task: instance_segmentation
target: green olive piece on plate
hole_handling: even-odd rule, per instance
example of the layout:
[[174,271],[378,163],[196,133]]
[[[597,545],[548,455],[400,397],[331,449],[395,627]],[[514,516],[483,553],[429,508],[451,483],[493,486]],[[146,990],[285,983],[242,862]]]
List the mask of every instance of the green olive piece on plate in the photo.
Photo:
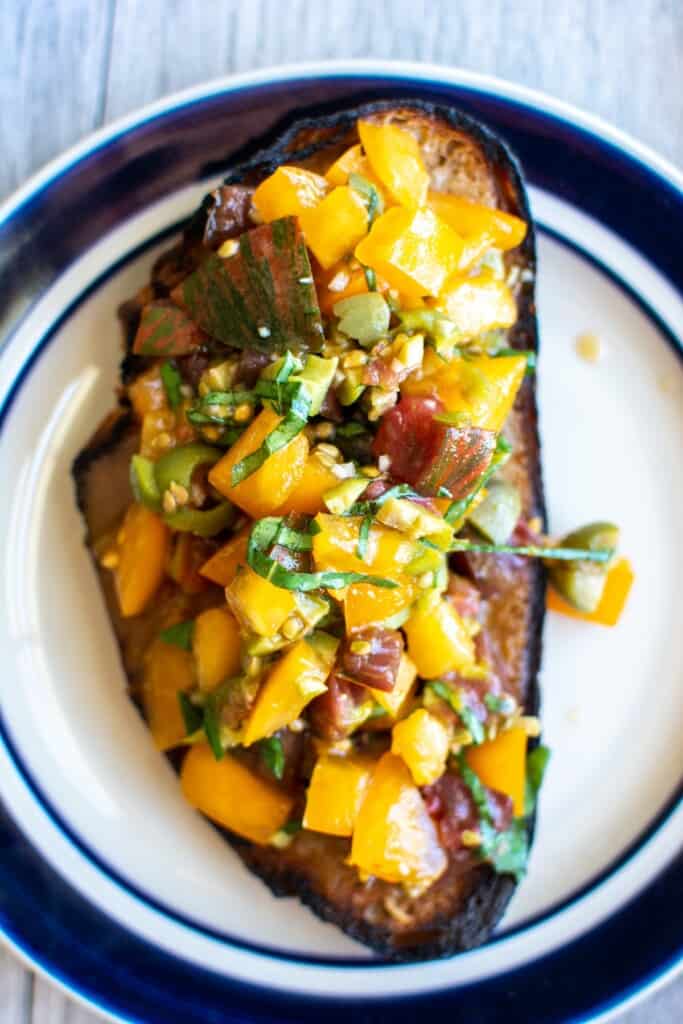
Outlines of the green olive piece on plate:
[[[558,592],[568,603],[581,612],[588,613],[594,612],[601,600],[608,572],[613,560],[597,563],[582,560],[550,563],[548,569],[551,583]],[[616,550],[619,539],[619,529],[616,525],[606,522],[596,522],[580,527],[563,537],[558,547],[579,548],[592,551],[603,549]]]

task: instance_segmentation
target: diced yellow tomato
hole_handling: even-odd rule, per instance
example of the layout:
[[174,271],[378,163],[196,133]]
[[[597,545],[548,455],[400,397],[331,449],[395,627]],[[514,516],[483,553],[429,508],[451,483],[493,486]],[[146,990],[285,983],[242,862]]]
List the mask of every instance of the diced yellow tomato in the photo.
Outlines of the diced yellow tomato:
[[464,197],[446,193],[430,191],[428,195],[428,204],[439,217],[447,223],[462,237],[469,241],[474,238],[488,236],[490,245],[505,251],[516,247],[522,242],[527,232],[527,225],[522,219],[498,209],[485,206],[471,201]]
[[[354,572],[377,575],[401,584],[414,584],[414,579],[405,575],[405,567],[414,559],[416,551],[415,544],[397,531],[374,523],[370,530],[364,559],[360,559],[357,554],[358,541],[362,517],[319,514],[315,520],[320,532],[314,534],[312,552],[316,571],[327,571]],[[398,588],[384,588],[390,593]],[[380,605],[382,598],[376,599]]]
[[[145,413],[142,420],[140,447],[140,454],[147,458],[156,459],[167,450],[175,446],[177,442],[175,434],[176,426],[176,417],[174,412],[165,406],[155,410],[151,410]],[[164,445],[160,445],[160,437],[164,441]]]
[[375,221],[368,235],[356,246],[355,255],[360,262],[371,267],[403,295],[413,299],[424,295],[438,296],[448,280],[458,269],[463,249],[463,242],[456,233],[427,208],[412,210],[394,206]]
[[149,369],[138,375],[128,387],[128,396],[138,418],[142,420],[147,413],[156,412],[168,408],[167,398],[160,372],[160,364],[155,364]]
[[201,566],[200,573],[208,579],[224,587],[229,585],[235,577],[239,566],[246,566],[247,562],[246,556],[250,527],[246,527],[238,533]]
[[435,825],[428,813],[421,795],[402,759],[391,753],[385,753],[378,763],[364,797],[355,825],[349,863],[357,867],[363,876],[375,876],[389,882],[425,888],[443,873],[447,865],[447,857],[439,842]]
[[454,276],[447,283],[439,298],[437,306],[457,328],[463,338],[474,338],[487,331],[500,328],[507,328],[517,321],[517,305],[510,289],[506,283],[496,278],[489,268],[483,268],[474,276]]
[[408,656],[404,653],[401,658],[395,684],[391,691],[383,691],[370,688],[370,692],[377,703],[385,709],[390,720],[395,721],[402,717],[406,710],[410,705],[416,687],[417,673],[416,666]]
[[358,121],[359,135],[368,160],[373,170],[395,201],[403,206],[411,208],[422,206],[426,201],[429,182],[429,176],[423,162],[418,141],[410,132],[395,125],[387,124],[376,124],[366,121]]
[[226,590],[226,597],[231,610],[245,631],[265,637],[270,637],[277,633],[288,617],[298,609],[295,592],[276,586],[256,573],[248,565],[240,568]]
[[415,664],[419,675],[426,679],[433,679],[451,671],[461,671],[473,665],[475,661],[474,643],[463,621],[450,603],[439,596],[429,598],[420,598],[404,628],[408,641],[408,653]]
[[206,590],[210,584],[199,573],[200,568],[206,559],[207,549],[207,544],[206,540],[188,532],[176,532],[172,539],[172,549],[169,559],[167,569],[169,575],[180,587],[185,594],[197,594]]
[[367,207],[359,194],[347,186],[335,187],[315,208],[303,211],[299,219],[307,244],[323,268],[329,268],[352,250],[365,235],[368,227],[368,218]]
[[436,781],[444,772],[450,748],[451,734],[446,724],[423,708],[419,708],[393,727],[391,752],[402,757],[409,769],[415,784],[419,786],[428,785]]
[[130,617],[141,613],[154,595],[163,579],[169,547],[169,530],[162,520],[146,507],[132,503],[127,512],[117,538],[118,550],[118,563],[115,569],[115,585],[122,617]]
[[267,458],[261,467],[237,485],[232,486],[231,475],[233,467],[244,458],[258,449],[268,434],[278,426],[283,418],[269,408],[264,408],[238,440],[212,468],[209,474],[209,481],[219,492],[254,518],[260,518],[271,514],[280,507],[299,482],[302,477],[309,449],[308,441],[304,433],[300,433],[282,448]]
[[382,588],[362,583],[353,584],[346,588],[344,596],[344,610],[346,629],[348,633],[365,626],[382,623],[411,606],[416,597],[416,584],[404,579],[395,589]]
[[314,515],[325,508],[322,497],[325,492],[338,484],[339,480],[334,474],[329,466],[326,465],[312,452],[306,460],[302,476],[298,483],[276,514],[281,515],[292,513]]
[[325,177],[334,186],[347,185],[350,174],[358,174],[374,185],[383,195],[383,188],[379,179],[375,174],[368,159],[364,154],[360,144],[356,144],[347,149],[330,167],[326,172]]
[[478,356],[468,360],[454,360],[419,378],[415,376],[407,378],[403,383],[402,390],[406,394],[438,397],[448,412],[466,412],[470,417],[473,425],[498,432],[502,427],[512,407],[526,370],[526,357],[522,355],[496,357]]
[[350,836],[372,773],[372,761],[358,757],[323,754],[316,762],[308,789],[303,824],[305,828],[331,835]]
[[185,739],[186,731],[177,693],[190,691],[194,684],[194,667],[191,653],[179,647],[156,639],[145,655],[142,689],[142,703],[155,746],[160,750],[168,750],[180,744]]
[[240,628],[236,619],[227,607],[218,607],[204,610],[195,620],[193,635],[193,650],[196,664],[199,687],[203,690],[211,690],[224,680],[237,674],[240,669]]
[[292,810],[293,799],[288,793],[251,772],[244,764],[229,754],[217,761],[207,743],[192,746],[184,759],[181,771],[181,787],[186,800],[214,822],[255,843],[264,844],[288,821]]
[[325,178],[308,170],[294,166],[282,165],[259,185],[253,195],[253,205],[262,220],[268,222],[287,216],[298,216],[306,210],[317,206],[329,189],[329,185]]
[[512,797],[515,816],[521,816],[524,812],[527,734],[522,726],[514,726],[496,735],[494,739],[477,746],[467,746],[465,753],[467,763],[485,786]]
[[246,725],[242,743],[246,746],[271,735],[298,718],[303,709],[313,698],[326,691],[326,682],[334,662],[338,642],[326,634],[318,634],[314,639],[301,639],[280,658],[262,685]]
[[602,596],[596,610],[590,613],[583,613],[574,608],[565,601],[551,585],[547,592],[547,608],[573,618],[610,627],[615,626],[619,621],[635,577],[630,562],[625,558],[620,558],[608,572]]

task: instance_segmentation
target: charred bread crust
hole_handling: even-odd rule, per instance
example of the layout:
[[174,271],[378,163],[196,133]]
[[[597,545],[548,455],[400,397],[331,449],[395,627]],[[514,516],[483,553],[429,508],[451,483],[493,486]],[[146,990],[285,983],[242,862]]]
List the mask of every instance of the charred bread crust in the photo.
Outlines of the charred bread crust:
[[[380,883],[366,901],[354,897],[344,864],[346,842],[310,833],[300,834],[286,850],[256,846],[221,829],[246,865],[278,896],[296,896],[322,918],[391,960],[414,960],[445,956],[474,947],[486,940],[502,916],[516,886],[511,876],[497,875],[488,864],[480,864],[459,875],[451,869],[420,898],[422,909],[413,927],[407,927],[385,910],[386,897],[400,887]],[[508,334],[511,348],[538,350],[538,338],[534,297],[535,249],[534,231],[519,166],[499,138],[472,118],[447,106],[420,102],[410,99],[370,103],[339,112],[292,122],[275,143],[234,167],[225,183],[255,184],[285,161],[323,169],[350,144],[357,142],[355,126],[359,118],[387,121],[407,127],[422,140],[428,170],[437,189],[467,195],[474,200],[498,206],[523,218],[529,226],[526,239],[506,263],[525,271],[517,285],[518,321]],[[529,561],[519,570],[524,579],[526,612],[523,659],[519,669],[519,690],[528,714],[538,714],[540,703],[538,683],[545,604],[545,574],[540,562]],[[524,515],[545,518],[534,381],[526,379],[513,410],[514,428],[521,451],[516,473],[524,483]],[[78,502],[87,524],[90,541],[97,535],[88,501],[88,482],[98,460],[106,466],[119,449],[131,443],[132,418],[126,407],[118,407],[75,461],[73,469]],[[210,207],[209,196],[188,223],[182,242],[158,261],[151,287],[155,296],[160,286],[158,268],[192,268],[198,259],[198,246]],[[345,882],[340,895],[325,880],[325,864]],[[122,367],[124,383],[136,372],[129,357]],[[125,638],[118,615],[111,614],[123,651]],[[534,818],[528,819],[529,840],[533,836]],[[134,319],[140,310],[128,308],[129,319]]]

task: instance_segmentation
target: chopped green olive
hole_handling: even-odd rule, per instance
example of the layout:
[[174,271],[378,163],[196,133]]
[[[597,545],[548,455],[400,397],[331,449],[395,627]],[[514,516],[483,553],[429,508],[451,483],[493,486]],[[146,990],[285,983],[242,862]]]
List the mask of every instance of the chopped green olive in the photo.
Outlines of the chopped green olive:
[[197,443],[192,443],[171,450],[160,458],[155,467],[156,480],[159,491],[162,495],[173,482],[187,488],[191,486],[193,473],[199,466],[215,464],[223,453],[217,448]]
[[154,461],[136,454],[132,457],[130,467],[130,482],[134,497],[137,502],[153,509],[159,509],[161,500],[161,493],[156,478]]
[[231,503],[226,501],[210,509],[203,510],[190,508],[182,508],[175,512],[164,517],[166,523],[173,529],[183,532],[190,532],[202,537],[208,537],[213,536],[230,526],[235,520],[235,510]]
[[[580,612],[592,613],[599,606],[611,562],[594,563],[580,560],[561,563],[553,563],[548,566],[551,583],[563,598]],[[619,538],[619,528],[613,524],[606,522],[595,522],[582,527],[566,535],[560,543],[559,547],[576,547],[591,551],[602,549],[616,549]]]
[[521,499],[518,489],[513,485],[505,481],[494,480],[488,485],[486,497],[469,515],[468,520],[485,538],[496,544],[502,544],[507,542],[519,518],[521,510]]
[[388,333],[390,318],[390,309],[382,295],[378,292],[368,292],[343,299],[336,303],[333,308],[334,315],[340,318],[338,327],[340,331],[349,337],[358,340],[361,345],[368,345],[378,340]]

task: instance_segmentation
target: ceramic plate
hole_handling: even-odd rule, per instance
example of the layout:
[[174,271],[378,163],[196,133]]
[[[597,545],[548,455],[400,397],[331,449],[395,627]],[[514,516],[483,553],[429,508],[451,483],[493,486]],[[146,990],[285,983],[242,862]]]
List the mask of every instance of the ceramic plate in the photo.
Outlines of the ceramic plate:
[[[683,633],[680,622],[683,397],[680,239],[683,235],[683,180],[672,167],[605,125],[541,96],[501,82],[437,68],[362,63],[284,68],[228,79],[161,102],[95,136],[41,173],[0,210],[0,251],[3,261],[0,338],[0,537],[2,696],[0,727],[0,782],[5,811],[0,824],[0,922],[8,943],[75,996],[118,1020],[269,1021],[413,1020],[425,1009],[434,1021],[554,1022],[593,1018],[668,975],[680,959],[683,811],[679,803],[683,722]],[[508,141],[523,163],[539,228],[540,404],[547,499],[553,533],[594,517],[617,520],[636,573],[635,586],[619,628],[610,630],[549,616],[542,676],[546,741],[554,750],[529,871],[497,933],[485,947],[445,961],[397,966],[385,964],[294,901],[274,899],[211,828],[184,804],[171,769],[155,751],[124,690],[124,678],[82,535],[69,474],[71,461],[111,403],[119,355],[118,304],[145,281],[152,261],[238,150],[294,112],[319,110],[376,97],[431,99],[456,105],[487,122]],[[574,339],[587,330],[602,339],[602,358],[594,366],[578,359]]]

